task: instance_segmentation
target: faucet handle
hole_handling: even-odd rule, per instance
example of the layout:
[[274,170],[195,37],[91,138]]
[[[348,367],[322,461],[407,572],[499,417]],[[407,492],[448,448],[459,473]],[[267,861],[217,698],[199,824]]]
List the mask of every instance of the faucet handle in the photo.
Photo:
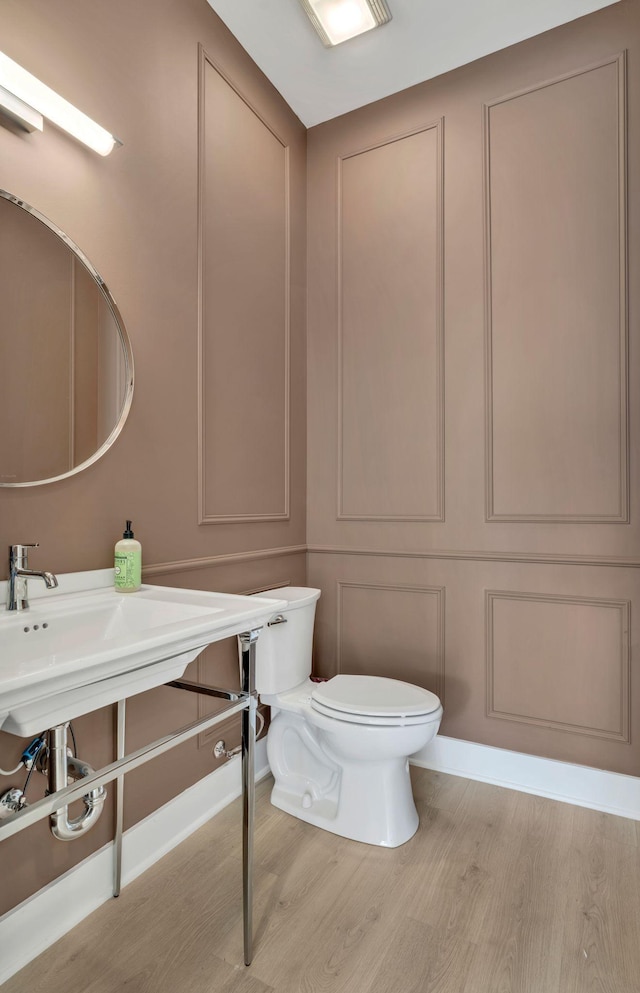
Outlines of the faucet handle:
[[26,567],[27,563],[28,548],[35,548],[39,547],[39,543],[35,542],[36,543],[14,544],[9,546],[10,558],[10,562],[17,565],[17,567]]

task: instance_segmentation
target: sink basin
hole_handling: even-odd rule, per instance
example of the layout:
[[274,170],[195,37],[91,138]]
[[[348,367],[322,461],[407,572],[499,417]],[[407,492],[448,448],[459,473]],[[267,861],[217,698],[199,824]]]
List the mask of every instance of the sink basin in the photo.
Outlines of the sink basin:
[[109,587],[65,593],[61,576],[61,593],[36,597],[27,611],[17,613],[0,611],[0,729],[26,737],[98,708],[180,677],[185,669],[207,644],[260,626],[286,605],[280,600],[145,585],[135,593],[122,594]]

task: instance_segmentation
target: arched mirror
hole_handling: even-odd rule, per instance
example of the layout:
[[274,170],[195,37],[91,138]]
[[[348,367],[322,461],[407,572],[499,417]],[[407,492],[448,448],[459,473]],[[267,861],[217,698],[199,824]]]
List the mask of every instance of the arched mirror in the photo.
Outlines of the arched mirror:
[[78,472],[97,460],[112,445],[123,426],[131,404],[133,388],[133,360],[129,340],[114,299],[92,264],[67,236],[39,212],[10,193],[0,190],[0,369],[2,373],[0,392],[0,486],[29,486],[52,482]]

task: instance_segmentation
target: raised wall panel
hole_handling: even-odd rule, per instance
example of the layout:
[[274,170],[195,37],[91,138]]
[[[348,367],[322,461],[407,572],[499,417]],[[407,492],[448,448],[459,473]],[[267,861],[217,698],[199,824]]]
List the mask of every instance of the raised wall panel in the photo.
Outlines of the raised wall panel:
[[418,587],[338,582],[337,649],[337,672],[342,673],[384,676],[403,680],[429,689],[443,699],[444,691],[444,668],[445,592],[443,587]]
[[443,369],[442,123],[389,140],[338,159],[339,395],[338,518],[358,520],[442,520],[444,516]]
[[485,107],[485,159],[487,356],[487,520],[506,521],[628,521],[627,364],[625,190],[625,88],[623,55],[494,102]]
[[486,615],[488,716],[572,732],[629,742],[629,692],[630,658],[629,637],[630,601],[493,591],[486,592]]
[[287,146],[225,76],[203,54],[200,87],[200,400],[200,523],[286,519],[289,515],[289,173]]

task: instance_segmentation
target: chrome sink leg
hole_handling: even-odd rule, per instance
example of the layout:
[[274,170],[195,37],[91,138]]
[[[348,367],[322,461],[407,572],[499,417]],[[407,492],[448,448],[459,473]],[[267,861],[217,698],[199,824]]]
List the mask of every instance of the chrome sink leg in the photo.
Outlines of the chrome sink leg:
[[239,637],[241,649],[241,689],[249,698],[249,706],[242,711],[241,738],[243,805],[243,917],[244,939],[244,961],[247,966],[251,964],[253,952],[253,929],[252,916],[253,894],[253,849],[255,794],[255,751],[257,696],[255,685],[255,647],[260,629],[242,633]]
[[[113,896],[118,897],[121,891],[122,871],[122,847],[124,800],[124,775],[119,775],[116,780],[115,816],[114,861]],[[125,757],[125,738],[126,700],[120,700],[117,704],[116,727],[116,761]]]

